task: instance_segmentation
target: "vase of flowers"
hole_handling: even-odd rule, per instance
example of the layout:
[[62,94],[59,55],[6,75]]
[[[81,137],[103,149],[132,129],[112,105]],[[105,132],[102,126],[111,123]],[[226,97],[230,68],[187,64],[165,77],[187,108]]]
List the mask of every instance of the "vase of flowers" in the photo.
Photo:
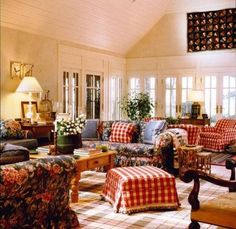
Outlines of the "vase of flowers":
[[82,142],[81,135],[82,131],[84,128],[86,123],[86,119],[84,114],[82,114],[73,120],[70,118],[65,119],[63,118],[60,120],[56,120],[56,124],[57,140],[57,149],[59,153],[66,154],[72,154],[74,150],[74,149],[83,147],[82,146]]

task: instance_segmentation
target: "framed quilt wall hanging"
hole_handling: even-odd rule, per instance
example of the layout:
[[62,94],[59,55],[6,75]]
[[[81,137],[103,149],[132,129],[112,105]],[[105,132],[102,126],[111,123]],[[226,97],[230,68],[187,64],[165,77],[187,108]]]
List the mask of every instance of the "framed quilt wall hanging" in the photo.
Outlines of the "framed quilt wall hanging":
[[230,9],[226,9],[214,11],[187,13],[187,32],[188,52],[206,51],[211,50],[231,49],[236,48],[236,8],[232,8]]

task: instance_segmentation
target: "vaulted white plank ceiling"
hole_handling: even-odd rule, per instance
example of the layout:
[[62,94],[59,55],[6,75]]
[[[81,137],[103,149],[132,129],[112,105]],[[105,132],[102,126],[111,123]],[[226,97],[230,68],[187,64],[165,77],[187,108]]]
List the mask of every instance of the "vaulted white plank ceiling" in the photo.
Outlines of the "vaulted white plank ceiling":
[[181,11],[187,5],[190,9],[192,5],[197,8],[199,7],[199,1],[209,5],[227,3],[235,0],[144,0],[1,0],[1,26],[8,27],[32,33],[39,34],[55,38],[62,41],[68,41],[113,52],[118,54],[123,55],[145,35],[158,21],[166,12]]

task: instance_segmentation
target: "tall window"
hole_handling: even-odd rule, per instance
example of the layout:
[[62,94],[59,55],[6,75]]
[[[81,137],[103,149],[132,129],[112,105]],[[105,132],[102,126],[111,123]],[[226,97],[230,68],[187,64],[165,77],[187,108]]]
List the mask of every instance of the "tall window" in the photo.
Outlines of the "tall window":
[[98,75],[87,74],[86,77],[86,92],[87,96],[86,105],[86,110],[87,116],[86,114],[87,119],[99,119],[100,117],[100,95],[101,91],[100,88],[101,84],[100,80],[100,76]]
[[189,101],[189,94],[192,89],[193,85],[193,78],[191,77],[182,77],[182,97],[181,95],[182,99],[182,115],[184,115],[188,113],[191,113],[191,103],[187,101]]
[[137,93],[139,93],[141,90],[140,79],[138,78],[131,78],[130,81],[130,91],[131,95]]
[[122,79],[118,77],[112,77],[110,80],[110,88],[109,105],[109,118],[112,120],[116,120],[120,119],[121,115],[121,112],[119,103],[121,99],[122,85]]
[[77,117],[79,112],[79,73],[75,72],[74,71],[71,75],[69,71],[64,71],[63,74],[63,112],[65,113],[69,113],[72,117],[73,118]]
[[236,76],[223,76],[223,102],[222,100],[223,106],[223,110],[221,105],[220,109],[222,111],[220,111],[223,115],[225,117],[232,118],[236,118]]
[[216,122],[216,113],[218,113],[216,105],[217,100],[216,96],[217,88],[216,80],[216,76],[206,76],[205,79],[205,109],[207,114],[211,117],[211,121],[214,122]]
[[69,113],[69,72],[65,72],[64,70],[63,75],[63,113]]
[[155,77],[151,77],[149,78],[145,78],[145,92],[148,92],[150,96],[152,102],[154,106],[152,109],[151,114],[152,117],[156,116],[155,115],[155,104],[156,100],[155,97],[156,99],[155,93],[156,95],[155,88],[156,85],[155,84],[156,80]]
[[72,82],[72,117],[74,117],[74,118],[78,116],[79,100],[79,74],[77,73],[73,73]]
[[165,79],[165,113],[166,117],[175,117],[176,115],[176,78],[172,77],[169,77]]

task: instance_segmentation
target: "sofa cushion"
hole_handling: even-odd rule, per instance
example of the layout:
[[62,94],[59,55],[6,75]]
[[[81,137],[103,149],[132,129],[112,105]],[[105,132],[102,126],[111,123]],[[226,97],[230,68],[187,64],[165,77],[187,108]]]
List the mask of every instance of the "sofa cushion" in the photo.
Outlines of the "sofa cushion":
[[99,140],[98,132],[99,120],[100,119],[87,119],[86,122],[85,128],[82,133],[81,135],[83,140]]
[[1,143],[9,143],[15,145],[26,147],[28,149],[33,149],[37,147],[38,146],[38,142],[37,139],[32,138],[30,139],[15,139],[1,140]]
[[112,143],[113,142],[130,143],[132,139],[132,135],[135,129],[135,128],[134,124],[130,123],[116,122],[112,124],[112,128],[111,135],[109,139]]
[[6,143],[4,144],[0,144],[0,165],[14,163],[29,160],[29,151],[27,148],[20,146],[13,145],[11,144]]
[[158,135],[164,131],[166,126],[166,120],[152,120],[148,122],[144,131],[144,133],[143,142],[149,144],[153,144],[154,140],[154,137]]

